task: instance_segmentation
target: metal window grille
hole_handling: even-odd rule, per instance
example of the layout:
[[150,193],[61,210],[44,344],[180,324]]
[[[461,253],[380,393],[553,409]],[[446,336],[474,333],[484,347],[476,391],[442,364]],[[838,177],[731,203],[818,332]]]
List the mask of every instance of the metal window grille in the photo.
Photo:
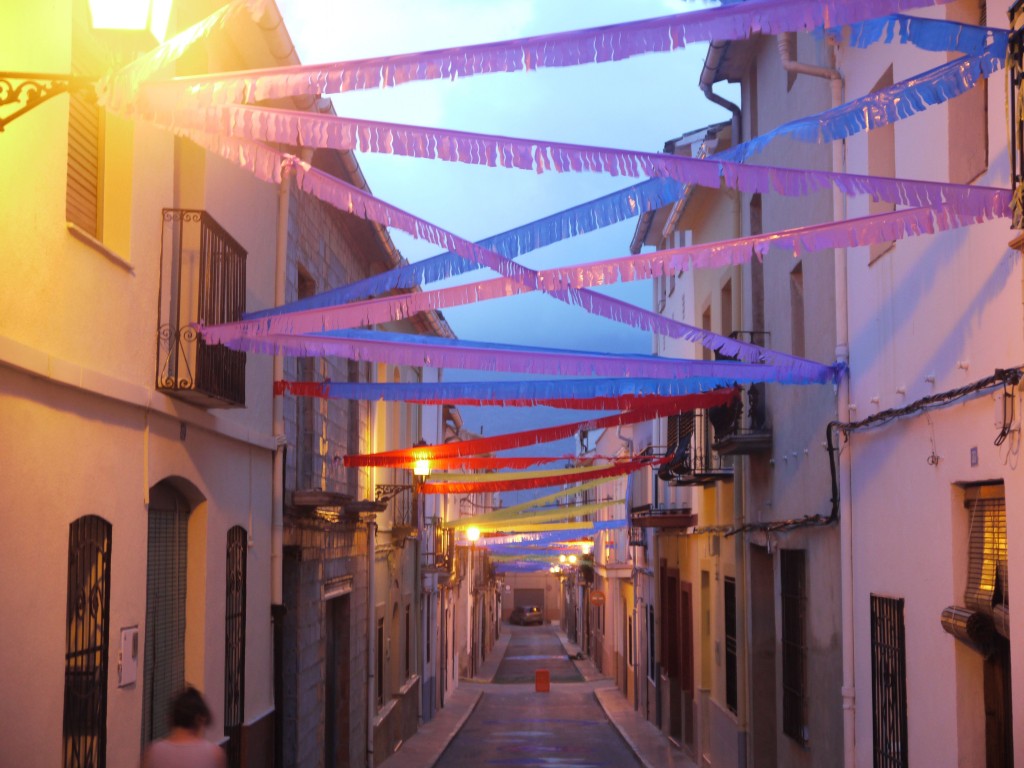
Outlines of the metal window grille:
[[1020,192],[1024,184],[1024,117],[1021,113],[1021,94],[1024,83],[1024,30],[1017,28],[1024,13],[1024,3],[1018,0],[1009,9],[1010,29],[1014,30],[1010,35],[1007,56],[1007,64],[1009,83],[1008,101],[1010,112],[1010,162],[1011,184],[1015,191],[1012,207],[1012,226],[1016,229],[1024,229],[1024,210],[1022,210]]
[[70,525],[66,623],[66,643],[63,730],[63,768],[103,768],[106,764],[106,725],[109,642],[109,608],[111,541],[112,526],[98,516],[84,516]]
[[184,659],[185,629],[188,505],[182,496],[164,483],[152,488],[150,496],[147,577],[147,592],[143,686],[143,745],[167,734],[170,699],[185,686]]
[[238,768],[241,764],[241,730],[244,718],[246,614],[247,549],[248,537],[246,529],[236,525],[228,531],[226,554],[225,668],[224,731],[229,740],[227,752],[230,768]]
[[908,764],[907,693],[906,682],[906,655],[903,611],[904,599],[870,595],[871,619],[871,657],[873,721],[873,765],[877,768],[905,768]]
[[157,387],[165,392],[206,407],[232,407],[245,405],[245,354],[220,345],[208,345],[198,335],[192,324],[197,322],[209,325],[240,320],[245,308],[246,280],[246,252],[207,212],[199,210],[163,209],[157,352]]
[[384,705],[384,672],[385,668],[384,659],[384,618],[378,618],[377,623],[376,652],[376,671],[377,675],[376,686],[376,698],[378,708]]
[[736,714],[738,707],[738,677],[737,654],[737,623],[736,584],[734,578],[726,577],[724,581],[725,664],[726,686],[726,704],[730,711]]
[[782,666],[783,706],[783,732],[802,744],[807,742],[807,667],[806,622],[807,608],[805,552],[801,550],[782,550],[781,555]]

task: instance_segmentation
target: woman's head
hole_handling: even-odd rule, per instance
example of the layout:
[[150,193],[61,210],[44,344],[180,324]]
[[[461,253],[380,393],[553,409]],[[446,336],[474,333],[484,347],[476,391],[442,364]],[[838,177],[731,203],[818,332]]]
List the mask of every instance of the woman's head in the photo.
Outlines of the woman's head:
[[172,703],[171,712],[171,723],[173,727],[178,727],[193,731],[200,731],[212,722],[212,715],[207,705],[199,691],[189,686],[176,696]]

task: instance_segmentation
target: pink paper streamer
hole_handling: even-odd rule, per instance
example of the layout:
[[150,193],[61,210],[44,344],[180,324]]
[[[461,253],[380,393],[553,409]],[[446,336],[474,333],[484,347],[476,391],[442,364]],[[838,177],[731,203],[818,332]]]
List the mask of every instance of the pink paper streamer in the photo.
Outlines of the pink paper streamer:
[[[598,354],[554,349],[546,351],[531,347],[520,349],[507,345],[497,348],[493,345],[476,346],[471,342],[461,342],[456,346],[442,347],[409,339],[363,338],[280,334],[240,337],[221,325],[202,329],[207,343],[226,345],[233,349],[264,354],[283,353],[294,356],[336,356],[358,361],[386,361],[392,364],[420,367],[452,368],[565,376],[609,376],[676,379],[698,376],[745,383],[779,380],[778,369],[755,363],[688,360],[650,356]],[[797,382],[833,380],[830,374],[821,379],[821,371],[829,371],[825,366],[809,364],[815,376],[804,379],[794,372],[789,379]]]
[[[619,60],[646,53],[672,51],[689,43],[744,39],[754,33],[773,34],[838,26],[907,10],[942,4],[945,0],[752,0],[745,2],[638,21],[490,43],[345,62],[264,69],[233,75],[216,74],[145,84],[139,94],[148,101],[173,101],[198,99],[202,104],[263,101],[294,96],[340,93],[359,89],[391,87],[410,81],[457,78],[489,73],[523,71]],[[131,99],[131,94],[116,97],[121,101]]]
[[[275,154],[281,166],[287,164],[295,173],[296,182],[301,189],[338,208],[388,226],[395,226],[419,238],[426,239],[475,262],[490,265],[502,273],[516,278],[519,285],[532,290],[537,286],[537,273],[513,261],[461,238],[384,202],[293,157],[284,155],[261,144],[215,135],[178,130],[183,134],[225,158],[249,168],[260,178],[270,181],[280,180],[280,166],[273,177],[270,165]],[[826,366],[779,352],[725,337],[657,314],[586,289],[567,289],[548,294],[560,300],[606,318],[675,338],[682,338],[699,343],[726,356],[752,362],[768,362],[790,370],[802,377],[823,376]]]
[[[950,205],[937,209],[917,208],[739,238],[538,271],[538,289],[550,292],[641,280],[695,268],[715,268],[748,263],[753,256],[762,257],[770,250],[781,250],[795,255],[834,248],[863,246],[967,226],[982,220],[960,215]],[[423,311],[440,310],[525,293],[527,289],[507,277],[434,290],[400,294],[335,306],[304,310],[225,325],[236,338],[276,333],[297,334],[367,326],[401,320]]]
[[718,189],[722,184],[749,193],[773,192],[793,196],[835,187],[848,195],[868,194],[892,204],[932,208],[948,202],[969,216],[989,218],[1008,215],[1012,196],[1009,190],[991,187],[889,178],[828,171],[813,171],[773,166],[756,166],[710,158],[701,158],[554,142],[362,120],[303,112],[232,105],[188,110],[152,112],[151,118],[163,125],[256,142],[268,142],[344,150],[356,150],[470,164],[562,173],[597,172],[634,177],[666,176],[683,183]]

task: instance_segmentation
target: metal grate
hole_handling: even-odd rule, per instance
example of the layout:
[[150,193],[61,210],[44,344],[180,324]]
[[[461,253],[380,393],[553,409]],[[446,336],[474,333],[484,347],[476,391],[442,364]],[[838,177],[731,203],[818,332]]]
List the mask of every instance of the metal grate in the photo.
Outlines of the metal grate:
[[198,335],[193,323],[209,325],[240,320],[245,308],[246,282],[246,252],[207,212],[199,210],[164,209],[161,251],[161,267],[158,326],[158,358],[157,387],[166,392],[207,407],[245,406],[245,354],[220,345],[207,345]]
[[904,599],[871,595],[871,628],[873,751],[875,768],[905,768],[908,764],[908,745],[905,643],[903,612]]
[[726,577],[724,581],[725,666],[726,684],[726,704],[731,712],[736,713],[738,708],[738,677],[737,654],[737,623],[736,584],[734,578]]
[[806,635],[807,599],[806,588],[806,560],[804,550],[782,550],[780,558],[781,571],[782,653],[783,718],[783,732],[802,744],[807,742],[807,658]]
[[1012,226],[1016,229],[1024,229],[1024,211],[1021,207],[1021,191],[1024,186],[1024,117],[1021,113],[1021,94],[1024,83],[1024,31],[1020,27],[1024,17],[1024,4],[1018,1],[1014,3],[1009,10],[1011,32],[1007,54],[1007,65],[1009,84],[1008,102],[1010,111],[1010,135],[1009,139],[1011,184],[1015,192],[1013,197]]
[[106,764],[106,725],[109,634],[109,607],[111,544],[111,524],[96,516],[84,516],[70,525],[67,594],[65,678],[63,724],[64,747],[63,768],[103,768]]
[[246,529],[240,526],[235,526],[228,530],[226,560],[225,668],[224,731],[229,740],[227,750],[229,765],[233,768],[241,767],[241,730],[244,718],[246,615],[246,593],[248,537]]

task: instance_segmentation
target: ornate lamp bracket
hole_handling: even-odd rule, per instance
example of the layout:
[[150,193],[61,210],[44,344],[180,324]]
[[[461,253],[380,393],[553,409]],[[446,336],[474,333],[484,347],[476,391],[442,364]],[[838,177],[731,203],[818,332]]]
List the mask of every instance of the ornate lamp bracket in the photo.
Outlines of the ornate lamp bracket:
[[0,72],[0,129],[0,133],[12,121],[53,97],[67,92],[90,88],[96,83],[94,79],[67,75],[21,72]]

